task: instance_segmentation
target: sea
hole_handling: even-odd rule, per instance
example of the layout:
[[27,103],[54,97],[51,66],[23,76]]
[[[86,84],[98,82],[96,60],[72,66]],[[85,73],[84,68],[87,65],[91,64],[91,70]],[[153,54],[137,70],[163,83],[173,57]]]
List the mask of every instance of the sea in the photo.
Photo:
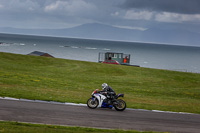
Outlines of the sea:
[[47,53],[57,58],[77,60],[93,62],[98,62],[98,57],[100,52],[117,52],[131,55],[130,60],[130,65],[139,65],[140,67],[162,69],[176,71],[190,72],[195,73],[200,73],[200,47],[190,46],[171,45],[163,44],[150,43],[134,42],[114,41],[106,40],[84,39],[77,38],[57,37],[46,36],[26,35],[10,34],[6,34],[0,33],[0,52],[4,52],[20,54],[26,55],[34,51],[39,51]]

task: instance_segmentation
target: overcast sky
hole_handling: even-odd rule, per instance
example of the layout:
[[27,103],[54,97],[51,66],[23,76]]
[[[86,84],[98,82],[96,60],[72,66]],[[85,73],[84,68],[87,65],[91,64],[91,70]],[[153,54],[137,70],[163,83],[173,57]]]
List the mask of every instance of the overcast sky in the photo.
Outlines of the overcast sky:
[[124,28],[143,30],[147,29],[149,25],[155,25],[159,23],[165,23],[166,25],[175,24],[182,24],[200,26],[200,0],[0,0],[0,27],[30,28],[66,28],[88,23],[98,22],[99,23],[111,25]]

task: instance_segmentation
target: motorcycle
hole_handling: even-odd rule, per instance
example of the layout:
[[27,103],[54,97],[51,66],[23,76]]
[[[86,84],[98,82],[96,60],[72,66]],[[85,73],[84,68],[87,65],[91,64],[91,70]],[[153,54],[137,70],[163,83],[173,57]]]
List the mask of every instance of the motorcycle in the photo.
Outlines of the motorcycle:
[[120,97],[124,97],[124,94],[119,94],[115,96],[111,99],[108,99],[108,97],[102,93],[102,92],[97,89],[94,91],[93,91],[91,95],[92,95],[92,97],[88,99],[87,104],[88,107],[92,109],[94,109],[98,107],[104,108],[108,108],[112,109],[113,107],[118,111],[122,111],[126,109],[126,102],[121,99],[117,99]]

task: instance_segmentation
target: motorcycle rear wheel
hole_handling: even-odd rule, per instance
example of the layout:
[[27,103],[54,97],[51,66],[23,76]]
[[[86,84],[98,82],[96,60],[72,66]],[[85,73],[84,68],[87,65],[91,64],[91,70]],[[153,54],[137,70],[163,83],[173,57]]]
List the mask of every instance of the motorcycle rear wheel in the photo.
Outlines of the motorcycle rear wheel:
[[114,105],[114,108],[118,111],[122,111],[126,109],[126,102],[121,99],[118,99],[117,102],[118,103]]
[[98,108],[96,107],[100,104],[99,103],[97,99],[90,98],[89,100],[88,98],[87,105],[88,107],[92,109]]

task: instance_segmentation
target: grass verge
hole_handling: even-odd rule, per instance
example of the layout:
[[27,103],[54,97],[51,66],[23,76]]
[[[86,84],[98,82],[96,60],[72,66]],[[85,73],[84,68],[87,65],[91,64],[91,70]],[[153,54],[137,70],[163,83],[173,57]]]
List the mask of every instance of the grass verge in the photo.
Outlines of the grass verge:
[[77,127],[70,127],[64,126],[50,125],[32,124],[16,122],[0,122],[0,133],[37,133],[45,133],[43,132],[50,133],[85,133],[89,133],[87,132],[94,133],[158,133],[156,132],[152,132],[150,131],[146,132],[142,132],[130,130],[118,130],[100,129],[91,128]]
[[89,62],[61,59],[31,56],[6,53],[0,53],[0,96],[4,97],[4,96],[17,98],[34,99],[50,101],[66,102],[85,103],[94,89],[101,88],[101,84],[105,82],[109,84],[117,93],[124,93],[128,108],[139,108],[153,110],[159,110],[181,112],[200,113],[200,74],[180,72],[145,68],[134,67],[117,65],[113,65]]

